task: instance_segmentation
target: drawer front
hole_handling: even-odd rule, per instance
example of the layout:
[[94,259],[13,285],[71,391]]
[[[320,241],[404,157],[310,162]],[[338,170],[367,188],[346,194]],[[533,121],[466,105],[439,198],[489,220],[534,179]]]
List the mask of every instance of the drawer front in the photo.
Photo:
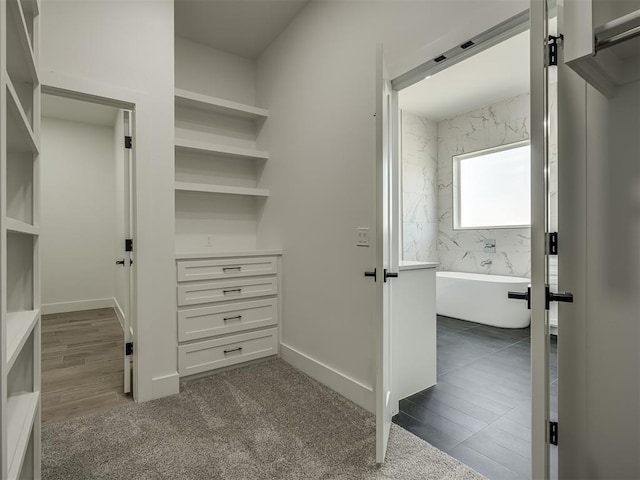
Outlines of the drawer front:
[[278,290],[276,277],[261,277],[243,280],[221,281],[195,284],[178,284],[178,305],[182,306],[247,298],[276,295]]
[[233,278],[262,275],[275,275],[277,271],[276,257],[256,257],[254,258],[225,259],[185,260],[179,260],[177,263],[177,276],[178,282],[202,280],[211,280],[227,278]]
[[178,338],[180,342],[193,340],[273,325],[277,325],[277,298],[219,305],[199,308],[189,308],[178,312]]
[[264,357],[278,354],[277,329],[272,328],[260,331],[245,333],[222,338],[185,345],[178,347],[178,363],[180,376],[191,375]]

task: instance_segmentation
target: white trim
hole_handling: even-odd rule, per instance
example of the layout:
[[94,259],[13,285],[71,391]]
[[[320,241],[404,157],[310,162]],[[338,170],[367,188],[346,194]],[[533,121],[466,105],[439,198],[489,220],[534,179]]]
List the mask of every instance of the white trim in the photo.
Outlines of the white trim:
[[113,307],[115,311],[123,331],[125,331],[125,315],[116,298],[115,297],[111,300],[113,300]]
[[356,380],[313,358],[288,345],[280,343],[280,355],[283,360],[357,404],[369,411],[373,413],[375,410],[373,388],[365,385]]
[[156,399],[175,394],[179,393],[179,376],[177,372],[171,374],[159,377],[152,378],[152,399]]
[[116,303],[114,298],[104,298],[102,299],[96,299],[77,301],[43,304],[41,307],[41,311],[43,315],[54,314],[87,310],[115,307],[117,303]]

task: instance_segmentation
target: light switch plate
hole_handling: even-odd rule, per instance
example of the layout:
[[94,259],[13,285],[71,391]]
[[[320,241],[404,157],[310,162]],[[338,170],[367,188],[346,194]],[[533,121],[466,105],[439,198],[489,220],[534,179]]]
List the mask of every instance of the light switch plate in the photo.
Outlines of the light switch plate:
[[359,247],[369,247],[369,227],[360,227],[356,229],[357,231],[357,240],[356,245]]

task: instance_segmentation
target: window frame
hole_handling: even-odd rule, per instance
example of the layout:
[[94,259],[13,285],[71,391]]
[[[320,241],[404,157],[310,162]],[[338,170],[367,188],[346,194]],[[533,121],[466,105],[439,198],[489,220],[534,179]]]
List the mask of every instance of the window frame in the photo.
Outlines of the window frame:
[[461,199],[460,176],[460,162],[467,159],[480,156],[527,146],[531,144],[530,139],[519,141],[484,149],[452,156],[452,204],[453,208],[452,215],[452,230],[457,231],[482,230],[499,229],[518,229],[531,228],[531,224],[513,225],[500,225],[475,227],[464,227],[460,226],[460,209]]

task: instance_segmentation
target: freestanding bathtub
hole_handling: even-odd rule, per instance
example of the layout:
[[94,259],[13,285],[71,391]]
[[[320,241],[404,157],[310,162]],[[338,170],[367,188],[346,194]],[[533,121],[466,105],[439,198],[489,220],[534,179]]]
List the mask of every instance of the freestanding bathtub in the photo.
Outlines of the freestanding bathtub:
[[436,308],[437,314],[473,322],[504,328],[524,328],[530,324],[530,312],[525,301],[508,299],[507,294],[508,290],[517,291],[526,291],[531,282],[528,278],[456,272],[436,272]]

